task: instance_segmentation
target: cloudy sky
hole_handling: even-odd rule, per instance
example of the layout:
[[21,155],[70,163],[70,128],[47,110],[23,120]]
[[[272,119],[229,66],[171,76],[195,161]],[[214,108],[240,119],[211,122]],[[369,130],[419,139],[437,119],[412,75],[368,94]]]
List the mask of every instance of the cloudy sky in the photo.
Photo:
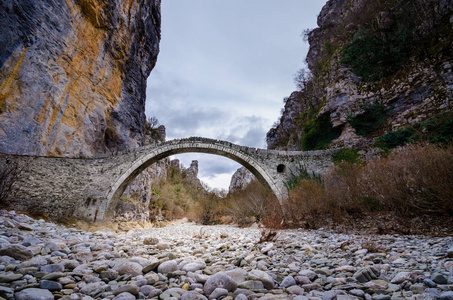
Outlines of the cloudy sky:
[[[166,125],[167,139],[197,136],[226,140],[237,144],[254,147],[266,148],[265,134],[279,117],[283,104],[283,98],[288,96],[295,88],[293,78],[296,72],[303,67],[308,45],[302,41],[301,34],[305,28],[316,28],[316,17],[327,0],[162,0],[162,36],[160,52],[157,63],[148,80],[146,115],[158,117],[160,124]],[[199,178],[212,187],[228,188],[231,176],[240,165],[222,156],[196,154],[177,155],[186,168],[194,158],[199,161]]]

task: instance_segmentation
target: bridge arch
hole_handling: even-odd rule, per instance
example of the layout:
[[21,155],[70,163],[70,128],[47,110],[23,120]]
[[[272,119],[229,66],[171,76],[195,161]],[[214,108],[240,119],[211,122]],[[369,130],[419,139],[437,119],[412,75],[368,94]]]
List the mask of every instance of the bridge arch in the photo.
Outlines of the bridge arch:
[[[270,188],[276,196],[280,203],[287,198],[287,191],[282,189],[282,185],[276,179],[269,170],[269,166],[261,161],[255,156],[249,153],[251,149],[252,151],[257,149],[235,145],[229,142],[206,139],[189,139],[185,140],[173,140],[152,148],[146,153],[140,156],[129,166],[113,184],[107,194],[105,208],[99,217],[102,219],[110,219],[113,215],[114,210],[122,194],[126,188],[141,172],[154,163],[169,156],[178,154],[189,153],[205,153],[223,156],[231,159],[237,162],[252,172],[259,181]],[[277,172],[277,165],[274,170]]]

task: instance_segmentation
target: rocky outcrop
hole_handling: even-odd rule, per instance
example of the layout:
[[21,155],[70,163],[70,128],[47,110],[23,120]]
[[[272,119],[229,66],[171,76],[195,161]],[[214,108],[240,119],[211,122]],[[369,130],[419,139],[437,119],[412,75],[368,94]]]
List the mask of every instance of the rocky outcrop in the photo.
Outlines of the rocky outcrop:
[[0,99],[0,152],[8,153],[65,156],[86,156],[135,147],[144,143],[145,123],[144,107],[145,103],[146,79],[153,68],[159,51],[160,29],[160,0],[132,0],[128,1],[112,0],[52,0],[48,1],[18,0],[0,1]]
[[[307,57],[309,71],[297,78],[301,90],[293,93],[286,102],[283,114],[276,126],[267,133],[268,149],[306,150],[303,138],[314,137],[322,140],[325,130],[319,125],[323,119],[326,124],[331,123],[335,138],[326,146],[331,148],[350,147],[367,147],[373,145],[375,140],[386,133],[417,124],[439,114],[453,110],[453,57],[453,38],[451,33],[453,28],[453,3],[448,1],[418,0],[409,3],[404,1],[340,0],[331,0],[326,3],[318,17],[318,27],[307,34],[310,47]],[[353,125],[354,118],[361,115],[372,105],[379,106],[383,113],[384,120],[379,128],[371,134],[360,134]],[[352,48],[353,43],[359,44],[364,40],[376,44],[362,53],[363,47]],[[364,65],[357,65],[357,61],[365,58]],[[382,57],[389,60],[377,59]]]
[[150,209],[150,203],[160,196],[154,191],[153,187],[157,184],[159,180],[167,178],[167,170],[170,164],[170,160],[167,158],[157,162],[146,169],[132,181],[123,193],[123,194],[115,209],[115,220],[120,221],[148,221],[152,220],[156,217]]
[[202,189],[203,187],[201,182],[199,178],[198,177],[198,161],[196,160],[192,160],[191,164],[187,169],[183,169],[183,176],[187,179],[189,183],[196,187],[198,189]]
[[241,167],[234,173],[231,179],[229,187],[229,193],[233,193],[240,190],[244,189],[251,181],[255,179],[255,177],[249,170],[244,167]]

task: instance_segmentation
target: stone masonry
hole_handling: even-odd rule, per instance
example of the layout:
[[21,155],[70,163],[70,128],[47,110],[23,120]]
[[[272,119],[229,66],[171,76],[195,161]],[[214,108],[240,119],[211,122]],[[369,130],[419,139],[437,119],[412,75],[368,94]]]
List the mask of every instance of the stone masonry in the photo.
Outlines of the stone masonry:
[[11,208],[43,214],[54,220],[63,218],[74,217],[94,222],[111,219],[118,200],[129,183],[142,171],[154,163],[169,156],[182,153],[197,152],[213,154],[224,156],[236,161],[248,169],[264,184],[270,187],[281,203],[287,199],[288,195],[285,184],[292,172],[296,175],[299,169],[304,168],[311,174],[323,174],[332,165],[331,156],[334,150],[300,152],[259,149],[236,145],[229,142],[197,137],[185,139],[176,139],[156,145],[142,147],[132,151],[119,152],[114,155],[99,156],[92,158],[75,158],[20,156],[9,156],[10,159],[18,160],[27,166],[16,185],[18,190],[14,198],[7,203]]

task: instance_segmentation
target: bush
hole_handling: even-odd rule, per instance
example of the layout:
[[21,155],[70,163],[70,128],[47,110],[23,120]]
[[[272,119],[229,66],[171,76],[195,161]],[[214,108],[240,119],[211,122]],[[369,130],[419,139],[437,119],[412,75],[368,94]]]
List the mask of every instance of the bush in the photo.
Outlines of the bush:
[[435,144],[447,144],[453,142],[453,112],[450,111],[439,114],[423,122],[414,125],[405,129],[401,129],[396,131],[390,132],[382,136],[377,139],[375,145],[386,151],[413,142],[417,142],[424,141]]
[[359,151],[355,148],[342,148],[337,152],[332,155],[333,162],[336,164],[345,163],[343,162],[352,163],[361,163],[362,161],[362,155],[357,152]]
[[401,69],[402,65],[410,56],[413,50],[411,31],[405,27],[401,28],[395,27],[391,32],[381,31],[376,32],[369,28],[363,28],[355,34],[350,44],[344,48],[341,54],[342,58],[340,62],[351,67],[353,72],[361,77],[366,81],[376,81],[394,74]]
[[[346,15],[345,20],[339,27],[353,24],[357,28],[361,28],[351,37],[347,34],[341,38],[346,42],[341,51],[341,63],[350,67],[354,73],[360,76],[366,81],[376,81],[391,76],[401,69],[408,62],[410,58],[419,55],[421,60],[429,54],[426,49],[435,48],[441,48],[436,52],[443,51],[451,38],[451,26],[447,23],[448,16],[443,16],[438,13],[440,2],[434,0],[418,1],[390,0],[378,1],[370,0]],[[340,32],[349,32],[344,27]]]
[[153,197],[151,199],[149,208],[152,213],[161,210],[164,217],[169,220],[186,216],[190,210],[194,208],[197,202],[209,192],[196,185],[188,179],[185,176],[184,172],[178,167],[170,166],[172,167],[167,168],[167,179],[161,179],[156,185],[152,187],[152,193]]
[[[326,226],[327,219],[337,223],[343,223],[362,218],[371,213],[391,214],[402,220],[400,225],[417,216],[435,215],[438,219],[444,217],[453,218],[453,145],[442,147],[429,144],[424,145],[410,145],[391,152],[389,156],[382,158],[376,158],[365,164],[342,162],[323,178],[323,182],[311,179],[303,179],[290,193],[290,198],[286,204],[285,217],[292,224],[309,228],[315,228]],[[417,224],[422,227],[428,224]]]
[[[226,199],[226,212],[232,216],[234,222],[241,226],[245,226],[250,225],[254,222],[263,222],[265,219],[269,226],[274,218],[273,212],[274,213],[279,205],[278,201],[272,191],[255,179],[243,189],[228,195]],[[281,219],[277,217],[279,223]],[[276,227],[273,225],[269,227]],[[272,217],[268,216],[272,215]]]
[[371,135],[383,127],[386,119],[385,112],[386,114],[385,108],[382,104],[378,103],[373,103],[365,106],[363,113],[357,115],[353,117],[349,117],[350,124],[355,130],[358,135],[365,136]]
[[384,207],[405,215],[421,213],[453,214],[453,146],[443,148],[428,144],[423,146],[419,145],[411,145],[392,152],[388,158],[372,160],[361,172],[358,186],[362,193],[354,197],[368,197],[376,200]]
[[331,141],[337,138],[341,135],[341,127],[333,128],[333,126],[329,115],[323,115],[311,120],[307,121],[303,128],[302,147],[303,151],[325,149]]
[[212,193],[207,193],[200,198],[196,204],[194,208],[194,214],[197,222],[202,223],[200,224],[207,225],[216,224],[220,223],[221,218],[224,214],[225,209],[224,204],[225,200],[217,196],[215,193],[211,192]]
[[289,179],[285,182],[284,183],[285,186],[289,191],[294,189],[299,183],[301,181],[305,179],[309,179],[313,177],[314,179],[315,175],[313,173],[311,177],[310,175],[306,169],[306,168],[300,165],[299,168],[295,174],[291,169],[290,172]]
[[[425,121],[420,123],[419,132],[426,135],[426,140],[431,143],[440,144],[445,144],[450,143],[453,139],[453,111],[448,111],[439,114]],[[422,137],[419,138],[422,139]]]
[[320,181],[308,179],[304,179],[299,183],[297,187],[290,192],[289,198],[285,204],[285,210],[286,215],[285,217],[290,224],[298,226],[303,226],[306,228],[317,228],[321,226],[319,216],[329,210],[329,208],[325,200],[325,189]]
[[403,129],[392,132],[390,132],[382,136],[377,139],[375,145],[379,147],[384,150],[387,150],[395,148],[399,146],[401,146],[405,145],[410,142],[413,138],[414,134],[414,130],[413,128],[409,128],[407,129]]

